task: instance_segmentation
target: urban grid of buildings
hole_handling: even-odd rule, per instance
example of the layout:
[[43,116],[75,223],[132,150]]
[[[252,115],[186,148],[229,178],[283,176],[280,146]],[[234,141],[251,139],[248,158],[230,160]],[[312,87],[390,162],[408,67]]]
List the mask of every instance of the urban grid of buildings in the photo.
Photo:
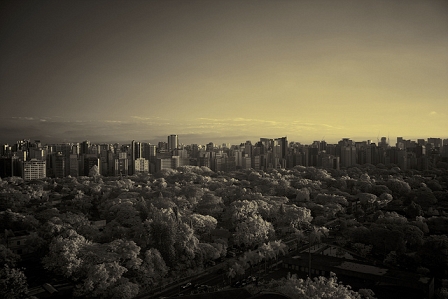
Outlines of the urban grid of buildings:
[[436,165],[439,161],[448,162],[448,139],[435,138],[408,140],[398,137],[394,146],[390,145],[387,138],[383,137],[375,143],[368,141],[357,142],[345,137],[336,144],[329,144],[324,141],[315,141],[308,146],[295,142],[288,143],[287,137],[273,139],[262,138],[254,144],[250,141],[236,145],[229,146],[228,144],[216,145],[211,142],[205,145],[192,144],[188,145],[181,144],[177,135],[169,135],[166,142],[160,142],[156,145],[144,142],[133,141],[129,144],[92,144],[91,142],[54,144],[43,145],[40,141],[21,140],[12,145],[3,144],[0,149],[0,177],[20,176],[25,180],[32,180],[46,177],[87,176],[95,164],[99,173],[104,176],[124,176],[142,173],[154,173],[164,169],[175,169],[181,166],[205,166],[216,172],[243,169],[265,170],[294,167],[298,165],[317,167],[327,169],[337,169],[366,164],[377,165],[381,164],[388,165],[393,164],[404,170],[410,169],[425,170],[431,165]]

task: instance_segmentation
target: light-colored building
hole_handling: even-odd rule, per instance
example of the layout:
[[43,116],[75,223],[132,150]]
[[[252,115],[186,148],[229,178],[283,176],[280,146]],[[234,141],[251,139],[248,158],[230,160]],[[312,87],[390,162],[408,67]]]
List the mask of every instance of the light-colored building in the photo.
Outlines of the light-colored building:
[[23,164],[23,168],[22,175],[24,180],[26,181],[44,178],[46,177],[46,161],[41,161],[36,159],[32,159],[29,161],[24,161]]
[[157,172],[164,169],[175,169],[179,167],[180,166],[179,163],[180,161],[179,156],[173,156],[170,158],[158,158],[156,162],[156,170]]
[[149,162],[147,159],[141,158],[139,158],[134,161],[135,169],[135,173],[148,173],[149,171]]
[[[129,159],[125,158],[121,158],[124,156],[120,155],[120,157],[114,161],[114,174],[115,176],[124,175],[128,175],[129,169]],[[125,157],[127,156],[125,155],[124,155]],[[124,154],[126,154],[125,152]]]

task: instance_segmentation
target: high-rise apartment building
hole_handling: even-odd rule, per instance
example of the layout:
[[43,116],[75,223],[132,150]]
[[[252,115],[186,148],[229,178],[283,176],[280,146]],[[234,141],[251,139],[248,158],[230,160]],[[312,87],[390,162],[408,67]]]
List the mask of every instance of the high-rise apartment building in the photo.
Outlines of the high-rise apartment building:
[[52,153],[50,162],[51,164],[50,169],[51,167],[51,175],[58,178],[61,178],[66,176],[66,161],[65,157],[62,152]]
[[69,175],[73,177],[78,177],[79,175],[79,165],[80,161],[78,155],[76,154],[71,154],[69,160]]
[[22,176],[25,181],[26,181],[45,178],[46,176],[46,161],[40,161],[36,159],[33,159],[29,161],[24,161],[23,164]]
[[135,172],[136,174],[141,173],[148,173],[149,171],[149,162],[147,159],[143,158],[137,158],[134,162],[135,168]]
[[126,153],[124,153],[124,155],[119,156],[119,158],[114,160],[114,175],[117,176],[124,175],[128,175],[129,173],[129,160],[127,157]]
[[170,158],[163,158],[157,159],[156,164],[156,171],[159,171],[165,169],[175,169],[179,167],[179,157],[177,156],[173,156]]
[[428,138],[428,144],[432,146],[430,147],[437,148],[441,148],[443,143],[442,144],[442,139],[440,138]]

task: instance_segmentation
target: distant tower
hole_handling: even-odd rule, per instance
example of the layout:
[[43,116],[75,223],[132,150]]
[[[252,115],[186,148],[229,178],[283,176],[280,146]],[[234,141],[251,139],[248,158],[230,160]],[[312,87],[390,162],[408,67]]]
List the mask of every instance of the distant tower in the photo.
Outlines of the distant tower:
[[178,135],[171,135],[169,136],[168,137],[168,150],[171,151],[172,151],[178,148]]
[[133,139],[131,143],[130,156],[130,160],[131,160],[129,164],[129,170],[128,170],[130,175],[133,175],[134,173],[134,165],[136,158],[136,154],[137,148],[136,150],[137,142],[134,140]]
[[83,141],[81,145],[80,152],[81,155],[86,154],[88,154],[90,150],[90,141],[86,140],[87,141]]
[[280,147],[280,154],[279,158],[283,159],[287,157],[286,156],[288,151],[288,144],[287,137],[282,137],[274,140],[275,141],[275,145],[279,145]]

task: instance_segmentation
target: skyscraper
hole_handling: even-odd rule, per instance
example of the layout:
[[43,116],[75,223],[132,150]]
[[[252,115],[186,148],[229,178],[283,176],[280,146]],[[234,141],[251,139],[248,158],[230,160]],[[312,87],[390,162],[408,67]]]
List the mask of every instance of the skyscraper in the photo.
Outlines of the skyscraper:
[[178,148],[178,135],[171,135],[169,136],[168,137],[168,150],[171,151],[172,151]]
[[90,141],[86,140],[81,143],[80,153],[81,155],[84,154],[89,154],[90,152]]
[[287,137],[283,137],[275,139],[275,145],[279,145],[280,147],[280,154],[279,158],[283,159],[286,157],[288,150],[288,144]]

